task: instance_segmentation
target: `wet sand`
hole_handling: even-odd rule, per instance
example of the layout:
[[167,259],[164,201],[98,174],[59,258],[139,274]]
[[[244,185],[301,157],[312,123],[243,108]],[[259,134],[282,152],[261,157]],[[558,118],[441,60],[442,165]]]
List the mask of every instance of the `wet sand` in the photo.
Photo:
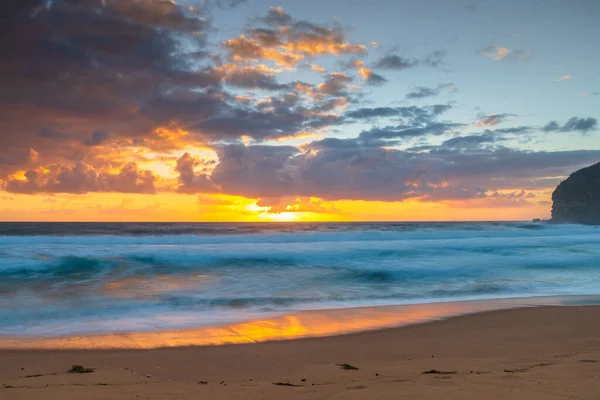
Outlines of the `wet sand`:
[[[0,399],[201,399],[505,399],[600,399],[600,306],[578,306],[573,307],[540,307],[493,311],[455,317],[446,320],[346,335],[264,343],[142,350],[0,350]],[[66,372],[75,364],[94,369],[93,373],[73,374]]]

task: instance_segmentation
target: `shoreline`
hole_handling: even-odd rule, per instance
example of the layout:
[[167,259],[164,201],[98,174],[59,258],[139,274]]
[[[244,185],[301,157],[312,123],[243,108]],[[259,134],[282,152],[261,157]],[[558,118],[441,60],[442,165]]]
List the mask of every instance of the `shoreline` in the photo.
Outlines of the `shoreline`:
[[503,310],[548,306],[571,307],[579,305],[600,305],[600,295],[574,295],[572,296],[553,296],[510,298],[425,303],[385,306],[372,306],[304,311],[274,317],[227,324],[202,326],[192,328],[95,334],[88,334],[42,337],[38,336],[18,336],[0,335],[0,351],[13,350],[126,350],[213,346],[286,341],[303,339],[332,337],[381,330],[400,328],[412,325],[440,321],[467,315]]
[[[0,398],[5,399],[102,399],[106,398],[183,399],[205,398],[218,399],[308,399],[317,398],[340,399],[395,399],[399,398],[448,399],[482,398],[491,399],[537,399],[596,398],[600,390],[600,306],[546,306],[505,309],[469,314],[431,322],[343,335],[249,344],[149,349],[91,350],[0,350]],[[72,364],[95,370],[86,374],[69,374]]]

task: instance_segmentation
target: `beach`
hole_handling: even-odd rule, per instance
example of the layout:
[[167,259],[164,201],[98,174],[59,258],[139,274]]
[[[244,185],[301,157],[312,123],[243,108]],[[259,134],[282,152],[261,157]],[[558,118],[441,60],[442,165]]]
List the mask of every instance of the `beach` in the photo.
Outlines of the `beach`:
[[[599,399],[600,392],[600,306],[543,306],[490,311],[400,327],[336,336],[247,344],[127,350],[5,350],[0,352],[0,398],[5,399],[181,399],[375,399]],[[67,372],[74,364],[95,370],[82,374]]]
[[600,399],[600,273],[598,269],[600,234],[594,227],[515,222],[463,223],[270,224],[0,224],[0,400],[23,399],[400,399]]

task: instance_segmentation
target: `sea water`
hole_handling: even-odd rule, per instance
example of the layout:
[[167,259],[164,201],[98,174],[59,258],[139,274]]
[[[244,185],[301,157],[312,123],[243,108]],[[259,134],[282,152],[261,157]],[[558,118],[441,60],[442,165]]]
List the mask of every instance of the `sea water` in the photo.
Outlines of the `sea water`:
[[300,311],[380,305],[396,305],[466,300],[571,295],[600,295],[600,229],[586,226],[515,222],[491,223],[306,223],[214,224],[126,223],[122,224],[80,223],[74,224],[0,223],[0,335],[45,336],[161,330],[223,324],[278,316]]

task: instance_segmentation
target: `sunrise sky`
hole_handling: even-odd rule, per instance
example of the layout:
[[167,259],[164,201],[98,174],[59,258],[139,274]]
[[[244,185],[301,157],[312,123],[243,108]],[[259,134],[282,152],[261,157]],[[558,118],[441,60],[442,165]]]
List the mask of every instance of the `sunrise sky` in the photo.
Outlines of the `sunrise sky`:
[[273,2],[260,0],[7,0],[0,3],[0,220],[73,221],[231,221],[520,220],[549,217],[551,192],[564,177],[579,168],[600,161],[598,53],[600,2],[596,0],[499,1],[403,0],[314,0]]

